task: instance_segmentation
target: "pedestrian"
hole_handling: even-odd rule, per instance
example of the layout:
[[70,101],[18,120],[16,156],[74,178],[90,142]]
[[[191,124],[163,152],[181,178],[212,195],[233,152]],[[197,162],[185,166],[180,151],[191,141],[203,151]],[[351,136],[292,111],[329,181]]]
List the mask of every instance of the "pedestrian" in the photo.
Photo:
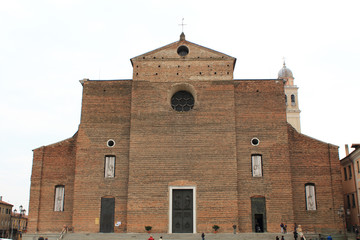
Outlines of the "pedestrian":
[[280,224],[281,230],[282,235],[284,232],[284,224],[282,223]]
[[163,240],[162,236],[160,236],[159,240]]
[[234,225],[233,226],[233,233],[236,234],[236,227],[238,226]]
[[286,235],[287,231],[287,225],[285,223],[284,228],[284,232]]
[[276,240],[280,240],[278,236],[276,236]]
[[283,235],[281,238],[281,240],[285,240]]
[[298,234],[295,230],[293,233],[294,237],[294,240],[297,240],[298,236]]
[[333,240],[333,239],[330,234],[327,238],[327,240]]
[[154,240],[154,238],[150,235],[151,236],[147,239],[150,240]]
[[300,240],[306,240],[305,236],[303,234],[301,225],[298,225],[297,230],[298,235],[300,238]]
[[204,231],[201,236],[202,238],[202,240],[205,240],[205,236]]

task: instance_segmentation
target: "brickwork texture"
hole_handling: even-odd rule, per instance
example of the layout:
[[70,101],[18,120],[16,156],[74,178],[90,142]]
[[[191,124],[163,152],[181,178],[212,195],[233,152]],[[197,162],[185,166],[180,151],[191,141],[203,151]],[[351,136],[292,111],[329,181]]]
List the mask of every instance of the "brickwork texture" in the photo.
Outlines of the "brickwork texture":
[[[341,220],[336,213],[342,202],[342,194],[337,147],[300,134],[286,122],[286,108],[284,98],[284,84],[282,80],[234,80],[232,73],[237,59],[182,39],[169,45],[131,59],[134,71],[132,80],[82,81],[83,93],[81,120],[78,132],[71,138],[55,144],[34,149],[30,197],[29,232],[60,232],[64,225],[69,226],[76,232],[100,232],[101,198],[115,198],[114,223],[122,222],[114,227],[114,232],[144,232],[144,226],[151,225],[153,232],[171,232],[171,188],[186,188],[195,189],[194,232],[211,232],[213,224],[220,225],[220,232],[232,232],[234,223],[240,232],[253,232],[254,226],[251,198],[265,198],[266,208],[266,232],[278,232],[282,221],[290,226],[294,223],[301,224],[304,230],[316,232],[324,230],[341,231]],[[192,94],[195,100],[193,108],[186,112],[175,111],[171,106],[171,97],[178,91],[186,91]],[[305,186],[309,182],[316,186],[316,210],[306,210]],[[54,211],[55,187],[59,185],[65,186],[64,211]],[[105,156],[115,156],[115,178],[104,178]],[[262,177],[252,177],[252,154],[262,155]],[[184,56],[178,54],[179,46],[186,46],[188,51]],[[251,143],[253,138],[260,139],[258,146]],[[108,147],[108,140],[113,140],[115,145]]]

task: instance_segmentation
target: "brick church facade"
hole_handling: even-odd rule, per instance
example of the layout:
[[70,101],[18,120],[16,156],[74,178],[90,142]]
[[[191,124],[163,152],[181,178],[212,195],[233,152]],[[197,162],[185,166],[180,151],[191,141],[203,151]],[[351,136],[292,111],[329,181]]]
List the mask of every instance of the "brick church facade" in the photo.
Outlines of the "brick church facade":
[[210,232],[215,224],[220,226],[219,232],[232,232],[235,224],[238,232],[279,232],[281,221],[291,227],[294,223],[301,224],[305,231],[341,231],[343,222],[336,212],[343,205],[338,152],[337,146],[321,142],[300,133],[287,122],[286,104],[284,98],[285,81],[281,79],[235,80],[233,75],[236,59],[224,54],[187,41],[182,33],[180,40],[131,59],[133,70],[133,80],[81,80],[83,92],[81,120],[78,131],[69,139],[34,150],[30,197],[29,232],[60,232],[64,225],[71,226],[75,232],[145,232],[144,226],[152,226],[152,231],[173,233],[180,232]]

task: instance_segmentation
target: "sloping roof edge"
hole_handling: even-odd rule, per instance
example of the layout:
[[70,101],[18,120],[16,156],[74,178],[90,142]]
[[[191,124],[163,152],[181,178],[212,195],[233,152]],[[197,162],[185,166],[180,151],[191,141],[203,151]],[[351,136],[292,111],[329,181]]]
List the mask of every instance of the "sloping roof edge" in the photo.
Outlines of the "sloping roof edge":
[[75,139],[77,135],[78,131],[71,137],[57,142],[51,144],[42,146],[34,149],[31,151],[34,151],[44,147],[53,147],[57,145],[59,145],[65,142],[68,142]]

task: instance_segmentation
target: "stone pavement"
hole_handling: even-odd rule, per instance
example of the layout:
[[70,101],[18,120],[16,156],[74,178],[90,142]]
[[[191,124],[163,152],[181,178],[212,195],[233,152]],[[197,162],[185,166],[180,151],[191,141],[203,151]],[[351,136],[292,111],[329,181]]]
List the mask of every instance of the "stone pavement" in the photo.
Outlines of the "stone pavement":
[[[144,233],[69,233],[64,236],[63,240],[147,240],[151,234],[155,240],[158,240],[161,235],[164,240],[201,240],[201,233],[193,234],[178,234],[154,233],[150,234]],[[213,234],[215,233],[206,233],[205,240],[275,240],[276,236],[279,236],[280,240],[282,235],[284,236],[285,240],[294,240],[293,234],[269,233],[242,233],[238,234],[222,233]],[[23,234],[23,240],[37,240],[39,236],[47,237],[50,240],[57,240],[60,234],[43,234],[39,235],[31,234]],[[319,240],[318,234],[305,234],[307,240]],[[332,236],[334,240],[345,240],[344,235],[337,234]],[[356,239],[354,234],[347,234],[348,240],[354,240]],[[326,240],[326,235],[322,235],[323,239]]]

